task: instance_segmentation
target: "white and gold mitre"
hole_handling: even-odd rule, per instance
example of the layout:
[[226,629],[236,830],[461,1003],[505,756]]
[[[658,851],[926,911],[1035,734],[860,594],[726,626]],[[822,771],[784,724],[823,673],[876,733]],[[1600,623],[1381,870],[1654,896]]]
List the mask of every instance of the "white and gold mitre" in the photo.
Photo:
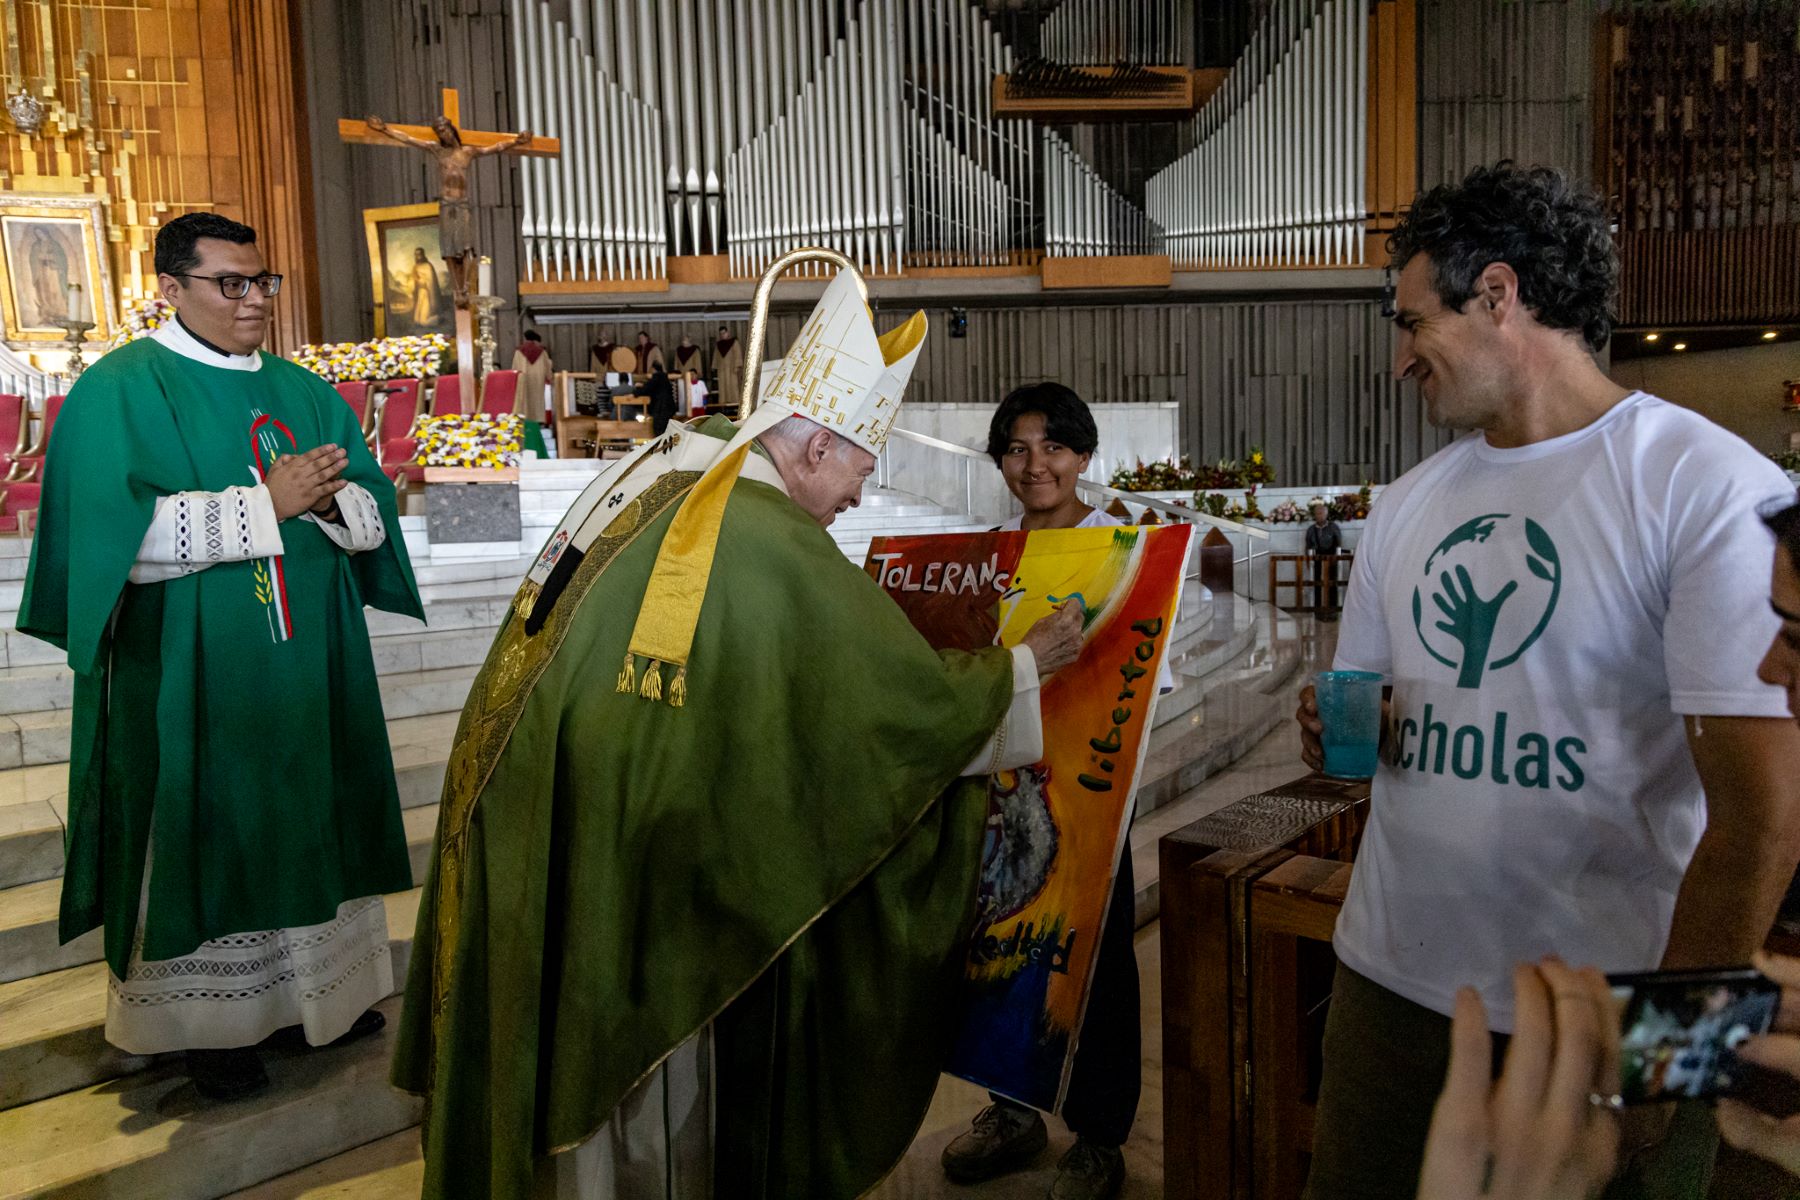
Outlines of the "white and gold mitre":
[[788,416],[798,415],[831,430],[877,456],[884,448],[927,333],[927,317],[920,311],[885,335],[877,335],[853,271],[841,270],[828,286],[782,360],[763,369],[759,406],[744,426],[743,437],[753,437]]
[[[779,366],[765,379],[760,402],[683,499],[659,547],[621,667],[616,689],[659,702],[664,696],[663,670],[674,668],[668,683],[668,703],[682,707],[688,690],[687,664],[728,502],[757,435],[794,416],[810,420],[876,455],[884,446],[928,327],[922,311],[885,335],[877,336],[863,298],[860,280],[840,255],[841,266]],[[645,660],[641,680],[636,662]]]

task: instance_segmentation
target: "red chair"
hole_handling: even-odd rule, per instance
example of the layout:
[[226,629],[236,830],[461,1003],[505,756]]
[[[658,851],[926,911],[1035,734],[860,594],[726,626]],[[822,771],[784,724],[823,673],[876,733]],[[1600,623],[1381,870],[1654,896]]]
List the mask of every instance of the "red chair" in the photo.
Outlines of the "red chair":
[[425,467],[415,460],[418,444],[416,439],[408,438],[389,442],[382,469],[402,492],[408,484],[423,484]]
[[41,478],[41,471],[55,422],[65,398],[61,393],[46,398],[44,410],[39,425],[38,435],[30,450],[9,457],[14,461],[9,473],[9,482],[22,482]]
[[0,532],[17,532],[23,536],[30,533],[40,501],[41,485],[37,483],[9,482],[0,484]]
[[519,372],[510,369],[492,371],[482,380],[480,390],[481,399],[480,412],[491,415],[511,415],[514,409],[519,380]]
[[0,480],[10,478],[18,467],[16,460],[27,452],[28,410],[24,396],[0,393]]
[[431,416],[460,415],[464,413],[460,388],[460,377],[452,375],[438,376],[434,383],[430,411]]
[[370,403],[372,384],[367,381],[348,381],[335,384],[335,388],[357,415],[359,426],[366,438],[373,429],[373,411]]
[[[401,442],[409,438],[418,416],[421,381],[417,379],[390,380],[384,385],[378,401],[378,416],[374,437],[378,460],[384,464],[393,461],[391,451]],[[401,458],[410,457],[410,449]]]

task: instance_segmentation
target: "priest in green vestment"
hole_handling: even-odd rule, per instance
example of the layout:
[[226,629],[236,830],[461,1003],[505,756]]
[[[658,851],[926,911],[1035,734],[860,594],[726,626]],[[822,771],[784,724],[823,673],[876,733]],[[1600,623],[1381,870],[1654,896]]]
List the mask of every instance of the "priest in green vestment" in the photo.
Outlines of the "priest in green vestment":
[[742,427],[718,416],[670,430],[596,481],[575,504],[527,577],[470,696],[452,753],[407,987],[395,1082],[424,1095],[427,1197],[855,1197],[879,1182],[912,1140],[936,1086],[969,931],[986,809],[984,774],[1040,756],[1039,675],[1072,661],[1081,638],[1079,605],[1044,619],[1017,649],[937,653],[824,529],[857,500],[890,428],[926,331],[923,313],[877,338],[854,273],[843,270],[830,285]]
[[64,649],[75,678],[60,935],[65,942],[102,925],[108,973],[107,1039],[132,1054],[182,1050],[203,1093],[231,1100],[267,1084],[255,1045],[276,1030],[297,1025],[313,1046],[380,1026],[372,1006],[394,990],[383,896],[413,883],[363,606],[423,617],[398,525],[393,490],[365,449],[354,411],[318,376],[260,349],[281,276],[268,273],[251,228],[210,213],[177,217],[158,233],[155,256],[161,290],[177,319],[100,359],[70,391],[54,431],[18,628]]

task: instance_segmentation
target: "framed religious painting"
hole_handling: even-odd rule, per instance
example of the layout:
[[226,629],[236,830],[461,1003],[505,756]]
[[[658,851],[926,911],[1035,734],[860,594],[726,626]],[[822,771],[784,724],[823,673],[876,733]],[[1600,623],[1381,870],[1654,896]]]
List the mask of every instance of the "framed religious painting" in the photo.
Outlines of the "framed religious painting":
[[453,337],[456,331],[449,273],[442,259],[439,229],[439,204],[429,203],[368,209],[363,212],[370,261],[375,333],[376,338],[438,333]]
[[105,245],[102,199],[90,194],[61,196],[23,193],[0,193],[0,313],[6,345],[14,349],[42,348],[69,340],[71,322],[90,323],[87,340],[104,342],[113,336],[112,287]]

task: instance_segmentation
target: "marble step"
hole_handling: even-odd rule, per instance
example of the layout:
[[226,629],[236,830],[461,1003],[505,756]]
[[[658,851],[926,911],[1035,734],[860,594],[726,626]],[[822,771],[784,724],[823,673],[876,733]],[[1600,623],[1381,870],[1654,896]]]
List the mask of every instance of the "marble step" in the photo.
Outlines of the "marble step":
[[[63,945],[58,945],[58,917],[62,880],[55,877],[0,890],[0,983],[6,983],[101,960],[105,951],[99,929],[92,930]],[[437,808],[435,803],[404,810],[402,816],[416,886],[423,878],[435,829]]]
[[423,1186],[424,1163],[417,1129],[409,1129],[230,1195],[226,1200],[409,1200],[418,1200]]
[[409,1128],[418,1122],[421,1103],[388,1085],[389,1064],[396,1036],[399,1002],[395,997],[381,1006],[390,1023],[381,1033],[338,1047],[267,1056],[272,1085],[262,1096],[222,1105],[201,1099],[179,1066],[156,1067],[121,1083],[102,1083],[0,1113],[0,1143],[10,1148],[5,1165],[0,1165],[0,1200],[73,1200],[77,1197],[131,1197],[135,1200],[209,1200],[254,1185]]
[[1299,688],[1305,681],[1305,672],[1293,668],[1282,678],[1243,679],[1223,686],[1208,702],[1218,704],[1205,750],[1182,769],[1181,776],[1189,787],[1175,800],[1134,819],[1130,837],[1136,890],[1135,917],[1139,928],[1156,919],[1160,912],[1158,840],[1163,836],[1257,790],[1258,784],[1244,781],[1242,771],[1233,771],[1231,787],[1223,789],[1208,786],[1215,778],[1259,750],[1273,759],[1273,765],[1266,769],[1267,786],[1274,786],[1309,773],[1299,759],[1298,738],[1291,728]]
[[[502,573],[483,563],[433,569],[458,574],[445,576],[445,583],[455,583],[461,595],[430,599],[425,602],[426,621],[366,608],[365,617],[372,638],[401,633],[439,633],[472,628],[495,629],[513,597],[529,561],[516,561]],[[0,612],[0,668],[24,668],[65,664],[65,652],[43,641],[16,631],[17,612]],[[0,675],[0,689],[6,688],[5,677]]]
[[[53,877],[61,873],[66,819],[67,764],[65,760],[0,771],[0,889]],[[436,804],[439,799],[445,765],[460,713],[452,712],[421,717],[390,719],[387,724],[400,806],[404,809]],[[66,729],[58,755],[66,755]]]
[[39,800],[14,805],[0,806],[0,890],[61,875],[63,860],[63,824],[55,808],[46,801]]
[[1265,669],[1257,669],[1240,681],[1221,681],[1182,725],[1160,727],[1145,763],[1136,814],[1147,817],[1177,800],[1180,796],[1249,750],[1264,734],[1292,715],[1293,705],[1276,691],[1298,673],[1299,656],[1285,653]]
[[[436,667],[428,670],[397,670],[378,676],[384,710],[391,727],[395,720],[460,712],[470,685],[486,655],[494,629],[469,630],[465,638],[448,637],[429,643],[432,662],[461,660],[461,665]],[[10,770],[68,762],[72,713],[66,707],[0,717],[0,805],[6,804],[6,777]],[[424,658],[426,642],[416,646],[395,648],[393,666],[406,666],[414,653]]]
[[[171,1056],[133,1056],[110,1045],[104,1038],[107,967],[96,961],[0,985],[0,1111],[145,1070]],[[416,889],[384,897],[396,989],[402,989],[410,959],[421,891]]]
[[[450,669],[459,670],[478,666],[484,661],[495,630],[484,626],[461,630],[404,631],[371,637],[371,646],[376,674],[386,680],[393,677]],[[73,700],[74,674],[65,664],[0,669],[0,716],[18,716],[68,709]]]
[[1241,680],[1269,687],[1279,686],[1298,666],[1298,654],[1285,648],[1272,649],[1269,634],[1273,611],[1237,596],[1224,601],[1238,611],[1232,616],[1216,618],[1204,632],[1200,644],[1177,654],[1177,690],[1159,699],[1156,723],[1141,773],[1134,812],[1142,817],[1174,801],[1203,778],[1214,753],[1207,747],[1235,722],[1221,719],[1229,712],[1230,697],[1257,696],[1255,688],[1232,687]]

